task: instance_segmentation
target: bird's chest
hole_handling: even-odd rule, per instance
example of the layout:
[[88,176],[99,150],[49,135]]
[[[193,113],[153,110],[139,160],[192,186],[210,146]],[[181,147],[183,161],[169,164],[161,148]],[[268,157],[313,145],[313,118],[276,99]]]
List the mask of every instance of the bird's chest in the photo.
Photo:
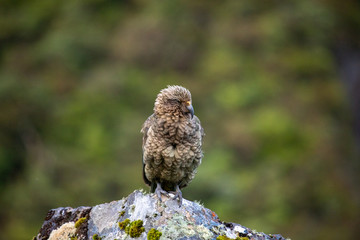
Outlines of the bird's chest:
[[186,144],[179,144],[177,145],[168,145],[162,150],[161,154],[163,159],[162,164],[169,168],[178,169],[178,168],[187,167],[187,166],[192,164],[195,154],[190,145]]
[[193,128],[191,122],[185,121],[179,118],[168,118],[166,119],[160,119],[157,124],[155,132],[158,132],[157,137],[169,143],[176,143],[178,144],[185,140],[192,134]]
[[158,163],[158,169],[162,179],[165,179],[169,181],[176,182],[180,181],[187,173],[194,163],[195,155],[190,146],[182,145],[184,144],[180,144],[176,146],[170,145],[163,149],[161,153],[161,157]]
[[150,144],[152,151],[151,155],[152,155],[154,160],[154,164],[161,168],[162,167],[173,170],[179,169],[190,166],[193,162],[195,157],[201,153],[201,142],[198,135],[195,131],[196,129],[192,127],[191,123],[171,122],[163,122],[158,125],[156,129],[150,133],[152,139]]

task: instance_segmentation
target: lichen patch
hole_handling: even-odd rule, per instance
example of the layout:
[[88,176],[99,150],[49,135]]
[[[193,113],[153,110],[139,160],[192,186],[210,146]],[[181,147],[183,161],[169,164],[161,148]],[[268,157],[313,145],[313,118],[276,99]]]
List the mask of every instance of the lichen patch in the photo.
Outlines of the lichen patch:
[[75,223],[73,222],[69,222],[62,225],[58,228],[52,231],[49,237],[49,240],[67,240],[75,236],[76,230]]

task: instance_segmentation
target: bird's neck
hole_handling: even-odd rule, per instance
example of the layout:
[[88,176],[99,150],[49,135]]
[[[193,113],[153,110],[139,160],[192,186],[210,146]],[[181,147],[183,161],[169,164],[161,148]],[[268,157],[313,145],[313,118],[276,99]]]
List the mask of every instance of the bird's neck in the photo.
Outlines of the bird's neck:
[[[162,129],[161,134],[163,138],[169,139],[172,141],[176,141],[176,139],[181,138],[182,138],[184,133],[183,130],[187,127],[184,125],[187,125],[186,116],[183,115],[178,113],[179,114],[170,113],[166,113],[157,117],[157,124],[156,128],[161,129]],[[183,129],[180,132],[179,129]]]
[[175,112],[168,112],[161,115],[157,118],[162,122],[171,123],[175,123],[179,124],[187,122],[185,121],[187,120],[185,115],[178,111],[173,111]]

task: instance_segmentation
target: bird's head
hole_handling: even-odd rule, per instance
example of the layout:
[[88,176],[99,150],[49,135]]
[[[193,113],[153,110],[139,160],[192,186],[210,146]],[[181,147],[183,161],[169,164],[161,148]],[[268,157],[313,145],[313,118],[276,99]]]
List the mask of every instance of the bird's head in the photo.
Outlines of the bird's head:
[[156,99],[154,109],[155,114],[162,115],[168,113],[178,113],[184,116],[190,116],[191,118],[194,116],[194,112],[191,99],[191,94],[189,90],[183,87],[179,86],[169,86],[166,88],[161,90]]

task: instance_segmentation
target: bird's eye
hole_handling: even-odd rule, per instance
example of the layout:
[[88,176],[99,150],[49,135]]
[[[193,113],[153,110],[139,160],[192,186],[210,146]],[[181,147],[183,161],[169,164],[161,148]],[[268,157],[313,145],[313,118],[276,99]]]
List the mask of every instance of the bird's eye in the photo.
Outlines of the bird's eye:
[[167,101],[171,104],[176,104],[180,103],[180,101],[176,99],[170,99]]

